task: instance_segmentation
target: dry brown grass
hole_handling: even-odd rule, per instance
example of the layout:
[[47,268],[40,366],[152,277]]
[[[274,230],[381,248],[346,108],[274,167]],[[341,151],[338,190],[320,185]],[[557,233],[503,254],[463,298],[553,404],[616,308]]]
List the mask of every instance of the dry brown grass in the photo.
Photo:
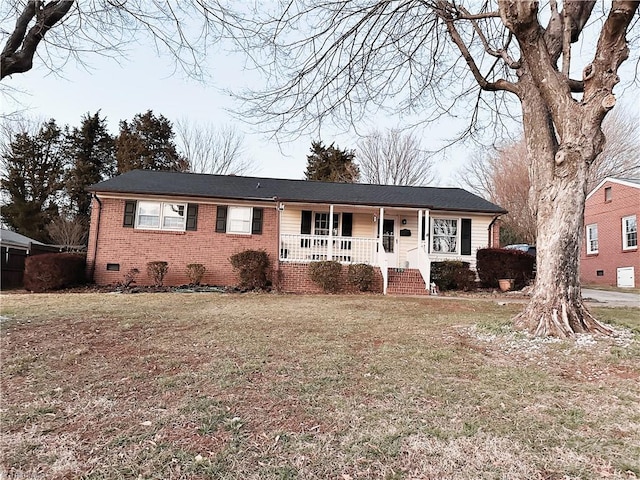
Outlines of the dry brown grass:
[[519,305],[498,306],[494,302],[360,296],[310,296],[187,294],[125,294],[2,295],[2,422],[0,478],[171,479],[361,479],[628,479],[640,476],[640,322],[637,309],[603,309],[596,312],[604,320],[636,330],[613,339],[552,342],[528,339],[510,330],[507,323]]

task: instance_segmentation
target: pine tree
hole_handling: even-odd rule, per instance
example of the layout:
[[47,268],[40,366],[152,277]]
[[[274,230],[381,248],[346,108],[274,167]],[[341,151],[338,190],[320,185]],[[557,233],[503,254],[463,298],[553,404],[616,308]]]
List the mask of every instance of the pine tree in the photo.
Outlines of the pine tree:
[[64,159],[62,152],[62,133],[52,118],[49,122],[43,124],[36,134],[32,135],[26,132],[16,134],[10,142],[8,149],[2,158],[4,170],[2,177],[2,193],[6,201],[2,209],[2,220],[12,229],[22,234],[40,241],[47,242],[49,238],[46,228],[51,221],[59,217],[59,210],[57,202],[62,186]]
[[87,114],[82,118],[80,127],[66,131],[65,153],[70,167],[65,176],[65,188],[70,204],[70,213],[79,221],[88,227],[91,202],[91,195],[86,191],[86,187],[113,176],[115,172],[115,139],[107,132],[106,119],[99,117],[99,111],[92,115]]
[[120,122],[120,133],[116,140],[116,151],[117,173],[123,173],[135,169],[182,171],[188,170],[188,163],[184,157],[180,155],[174,142],[174,135],[173,127],[170,121],[162,115],[156,116],[150,110],[143,114],[137,114],[131,122],[124,120]]
[[307,180],[314,180],[330,182],[355,183],[359,180],[359,171],[358,166],[354,163],[355,155],[354,151],[344,150],[340,149],[332,143],[329,147],[325,147],[320,140],[319,142],[313,142],[310,150],[311,154],[307,156],[307,169],[305,175]]

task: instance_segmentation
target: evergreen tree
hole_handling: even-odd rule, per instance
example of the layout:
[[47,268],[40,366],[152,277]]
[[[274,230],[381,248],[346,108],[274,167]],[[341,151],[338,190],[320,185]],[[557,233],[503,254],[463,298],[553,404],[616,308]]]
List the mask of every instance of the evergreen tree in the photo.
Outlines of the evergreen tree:
[[50,222],[60,216],[57,202],[62,186],[64,163],[62,152],[62,133],[52,118],[49,122],[43,124],[37,133],[33,135],[25,132],[14,135],[3,157],[2,193],[5,201],[2,210],[3,221],[12,229],[22,234],[40,241],[47,242],[49,238],[46,228]]
[[332,144],[328,147],[324,146],[321,141],[313,142],[310,150],[311,154],[307,156],[307,169],[305,175],[307,180],[314,180],[330,182],[355,183],[359,180],[359,171],[358,166],[354,163],[355,155],[354,151],[342,150]]
[[82,118],[80,127],[66,131],[66,140],[65,151],[70,167],[65,176],[65,188],[70,204],[70,213],[88,228],[88,224],[90,215],[91,195],[86,191],[86,187],[113,176],[115,172],[115,139],[107,132],[106,119],[99,117],[99,111],[92,115],[87,114]]
[[162,115],[156,116],[150,110],[143,114],[137,114],[131,122],[124,120],[120,122],[120,133],[116,140],[116,151],[117,173],[123,173],[135,169],[182,171],[188,170],[188,162],[178,151],[173,139],[175,134],[171,122]]

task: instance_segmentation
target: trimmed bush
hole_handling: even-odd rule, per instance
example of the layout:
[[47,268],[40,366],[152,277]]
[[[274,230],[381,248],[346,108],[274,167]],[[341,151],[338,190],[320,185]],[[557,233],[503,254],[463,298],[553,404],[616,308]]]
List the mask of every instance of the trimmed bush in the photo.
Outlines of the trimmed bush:
[[124,276],[122,281],[117,284],[117,285],[121,290],[125,290],[129,289],[132,285],[136,283],[136,277],[140,272],[138,268],[130,268]]
[[263,250],[247,250],[237,253],[230,257],[230,261],[239,278],[239,288],[252,290],[257,289],[265,289],[268,285],[268,275],[270,267],[270,260],[268,254]]
[[347,272],[347,282],[359,291],[363,292],[368,291],[371,289],[374,279],[374,269],[371,265],[365,264],[349,264]]
[[450,290],[463,290],[467,291],[475,288],[475,273],[471,270],[469,262],[455,261],[444,261],[440,262],[431,262],[431,281],[435,283],[441,291]]
[[341,278],[342,272],[342,265],[336,261],[311,262],[308,267],[308,273],[311,280],[316,284],[322,288],[324,292],[335,293],[341,290],[342,286]]
[[527,285],[534,276],[535,257],[519,250],[486,248],[477,251],[477,269],[480,280],[485,287],[498,287],[498,279],[515,279],[515,289],[520,289]]
[[46,254],[36,255],[27,257],[25,261],[24,280],[24,285],[25,289],[35,292],[41,292],[60,289],[66,287],[85,283],[85,274],[86,260],[83,255],[64,253],[50,253]]
[[147,263],[147,272],[149,276],[153,281],[155,286],[159,287],[163,285],[163,280],[165,276],[168,271],[168,262],[164,261],[153,261]]
[[192,264],[187,264],[187,274],[191,284],[199,285],[205,273],[206,269],[204,265],[197,263]]

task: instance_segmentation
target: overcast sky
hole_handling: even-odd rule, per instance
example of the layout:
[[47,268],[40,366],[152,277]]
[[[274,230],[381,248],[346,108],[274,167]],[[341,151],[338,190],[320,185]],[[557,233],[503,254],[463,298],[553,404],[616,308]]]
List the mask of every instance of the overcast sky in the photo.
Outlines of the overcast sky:
[[[3,80],[3,87],[19,89],[21,93],[14,93],[17,103],[4,94],[0,99],[0,112],[5,113],[25,108],[27,114],[44,119],[53,118],[61,125],[78,126],[84,113],[93,113],[98,110],[108,119],[111,132],[117,133],[119,120],[132,119],[135,114],[145,112],[150,109],[174,122],[186,118],[192,124],[209,123],[218,126],[231,125],[244,134],[246,156],[254,162],[255,168],[249,175],[298,179],[305,177],[306,159],[312,141],[319,138],[319,134],[305,134],[291,143],[279,143],[254,130],[248,125],[235,119],[227,110],[240,107],[224,90],[260,85],[260,79],[243,69],[241,58],[220,54],[209,57],[207,63],[212,75],[212,81],[204,84],[185,78],[179,73],[174,74],[171,62],[156,55],[153,48],[142,45],[130,47],[126,60],[119,63],[112,59],[91,55],[85,57],[90,70],[69,62],[58,76],[43,67],[39,58],[32,70]],[[455,185],[455,173],[473,152],[467,147],[457,146],[438,156],[437,166],[438,184],[444,186]],[[422,147],[432,150],[439,149],[466,126],[466,119],[444,121],[417,133],[422,139]],[[358,139],[354,132],[344,132],[324,128],[320,133],[325,145],[334,142],[341,148],[356,149]],[[359,127],[359,131],[368,131],[372,126],[389,127],[402,127],[398,119],[390,117],[370,118],[369,125]]]

